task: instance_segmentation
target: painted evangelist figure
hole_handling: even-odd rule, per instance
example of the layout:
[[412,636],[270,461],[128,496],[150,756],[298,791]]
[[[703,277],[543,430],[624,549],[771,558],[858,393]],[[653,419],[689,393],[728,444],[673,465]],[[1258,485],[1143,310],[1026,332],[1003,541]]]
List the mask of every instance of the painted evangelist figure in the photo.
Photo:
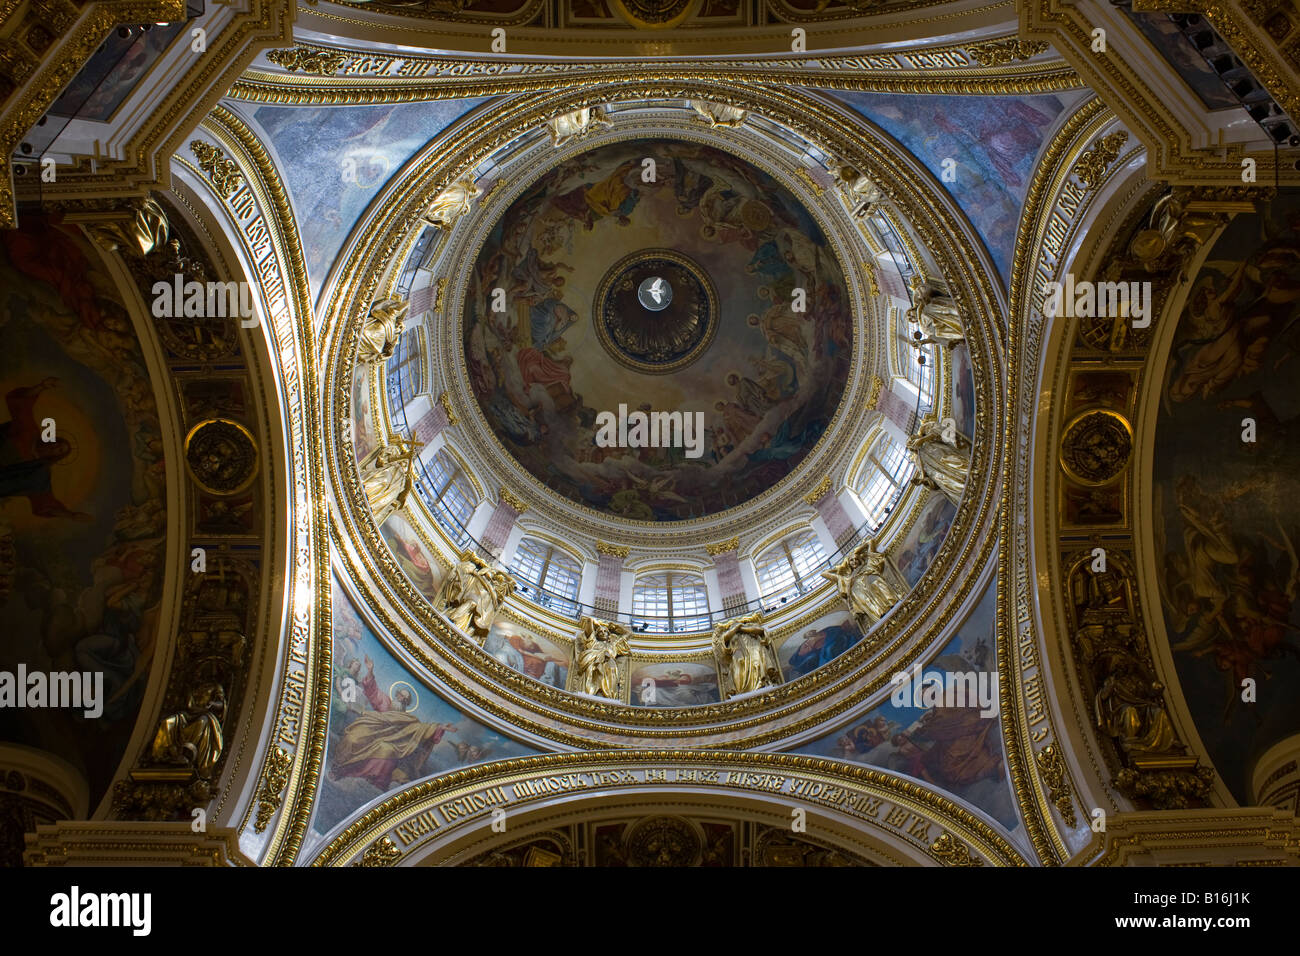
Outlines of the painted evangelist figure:
[[[571,500],[599,511],[637,520],[668,521],[715,513],[752,498],[781,481],[813,449],[838,407],[850,369],[852,325],[846,281],[824,233],[791,192],[763,171],[719,149],[672,139],[603,145],[564,162],[529,187],[507,208],[486,239],[473,268],[464,310],[463,341],[471,384],[485,419],[501,443],[535,478]],[[667,376],[610,369],[610,358],[602,348],[591,315],[600,280],[617,261],[647,247],[671,249],[692,259],[715,285],[719,304],[718,331],[697,359]],[[628,402],[631,394],[642,404],[637,409],[702,414],[705,427],[702,457],[688,457],[686,448],[602,448],[596,441],[598,415]],[[654,182],[643,179],[644,159],[655,159]]]
[[[1174,336],[1156,431],[1154,457],[1154,523],[1164,621],[1182,691],[1214,765],[1239,802],[1251,803],[1250,776],[1254,762],[1271,744],[1300,731],[1300,696],[1277,691],[1300,685],[1300,420],[1300,394],[1295,384],[1300,323],[1300,192],[1285,189],[1264,213],[1237,216],[1225,229],[1194,279]],[[1255,681],[1259,704],[1241,700],[1245,680]],[[1256,441],[1243,441],[1245,419],[1254,420]]]
[[438,775],[476,763],[531,753],[526,747],[462,714],[424,685],[393,657],[358,613],[349,596],[335,580],[333,591],[333,643],[328,744],[313,830],[323,834],[381,794],[420,778]]

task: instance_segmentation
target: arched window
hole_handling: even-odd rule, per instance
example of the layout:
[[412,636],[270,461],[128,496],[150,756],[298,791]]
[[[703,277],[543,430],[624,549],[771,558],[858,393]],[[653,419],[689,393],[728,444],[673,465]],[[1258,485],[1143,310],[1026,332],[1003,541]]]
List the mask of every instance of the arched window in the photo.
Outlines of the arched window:
[[898,367],[919,396],[918,417],[922,416],[932,409],[934,404],[934,364],[941,359],[938,347],[929,345],[918,348],[911,344],[911,335],[918,327],[903,320],[896,325],[897,331],[896,339]]
[[386,380],[390,402],[396,407],[404,408],[414,396],[423,390],[421,353],[423,344],[419,328],[412,330],[400,339],[394,354],[388,359],[386,367]]
[[806,592],[821,583],[820,577],[815,573],[826,560],[826,555],[818,537],[812,530],[805,530],[789,536],[762,553],[754,562],[760,591],[765,601],[775,601]]
[[856,490],[873,527],[880,526],[910,482],[915,466],[903,447],[886,435],[882,435],[875,443],[868,455],[869,466],[863,468],[864,479]]
[[708,597],[703,576],[687,572],[669,571],[638,577],[633,592],[633,626],[636,630],[654,632],[684,632],[706,630],[711,626]]
[[443,449],[433,455],[425,471],[426,480],[419,485],[420,494],[433,513],[436,519],[459,546],[467,544],[469,539],[466,528],[476,503],[472,484],[456,460]]
[[563,550],[537,539],[525,538],[520,541],[508,568],[518,580],[520,592],[537,603],[569,616],[575,616],[578,611],[577,599],[581,581],[581,565],[578,560]]

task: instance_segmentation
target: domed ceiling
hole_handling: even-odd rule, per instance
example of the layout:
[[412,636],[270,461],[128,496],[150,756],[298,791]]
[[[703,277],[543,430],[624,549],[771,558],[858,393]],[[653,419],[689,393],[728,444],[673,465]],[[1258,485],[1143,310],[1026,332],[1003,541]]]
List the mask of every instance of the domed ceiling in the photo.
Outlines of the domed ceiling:
[[[512,456],[534,477],[571,501],[610,515],[640,520],[671,521],[706,516],[745,502],[787,477],[818,442],[840,403],[850,371],[853,325],[844,273],[820,226],[790,189],[751,163],[715,147],[673,138],[608,143],[569,158],[548,171],[506,208],[478,252],[464,309],[463,342],[473,393],[490,428]],[[638,431],[639,413],[682,412],[682,426],[655,443],[657,416]]]

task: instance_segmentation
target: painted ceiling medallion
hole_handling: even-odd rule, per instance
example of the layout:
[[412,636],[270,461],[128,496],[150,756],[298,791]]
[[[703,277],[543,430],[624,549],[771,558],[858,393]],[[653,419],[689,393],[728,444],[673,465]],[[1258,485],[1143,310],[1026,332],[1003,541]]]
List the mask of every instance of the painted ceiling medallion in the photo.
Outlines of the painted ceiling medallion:
[[[658,522],[705,517],[745,504],[794,473],[832,423],[851,373],[854,329],[850,292],[842,264],[817,219],[787,186],[749,161],[716,146],[664,137],[609,142],[558,161],[507,205],[474,257],[461,329],[470,387],[488,427],[517,464],[564,498],[613,517]],[[685,447],[609,447],[597,442],[598,418],[621,408],[685,414],[704,424],[703,453],[688,455]]]
[[718,298],[702,269],[687,257],[669,250],[658,249],[632,254],[614,265],[601,282],[591,311],[599,340],[610,356],[626,367],[645,374],[669,374],[690,364],[708,349],[718,328]]

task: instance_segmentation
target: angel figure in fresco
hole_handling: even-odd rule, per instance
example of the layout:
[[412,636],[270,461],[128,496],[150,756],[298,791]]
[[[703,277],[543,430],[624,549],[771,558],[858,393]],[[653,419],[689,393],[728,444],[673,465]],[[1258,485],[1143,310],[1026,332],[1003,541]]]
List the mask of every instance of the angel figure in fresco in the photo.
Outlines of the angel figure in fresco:
[[42,392],[57,386],[57,378],[47,377],[36,385],[11,389],[4,398],[11,419],[0,425],[0,501],[20,496],[28,498],[33,516],[50,518],[70,518],[82,521],[93,521],[92,515],[72,511],[56,498],[52,492],[51,469],[71,454],[72,446],[66,437],[58,437],[53,441],[42,441],[42,425],[36,417],[35,405]]
[[374,676],[374,661],[365,657],[366,674],[361,682],[362,691],[371,708],[358,716],[346,727],[332,755],[331,778],[337,780],[352,777],[365,779],[382,792],[397,784],[403,784],[419,776],[432,748],[448,733],[458,729],[455,723],[425,723],[410,712],[414,703],[413,690],[401,680],[393,685],[391,697],[379,688]]
[[[1184,551],[1167,559],[1174,581],[1166,581],[1166,602],[1177,599],[1185,636],[1172,645],[1175,650],[1200,655],[1212,654],[1216,668],[1225,674],[1226,684],[1225,722],[1240,700],[1241,682],[1264,671],[1262,662],[1289,654],[1300,658],[1300,651],[1292,637],[1299,629],[1291,622],[1300,576],[1300,562],[1291,537],[1278,521],[1279,539],[1234,533],[1222,505],[1201,490],[1192,476],[1186,476],[1177,484],[1176,495],[1183,523]],[[1279,548],[1285,557],[1277,567],[1269,558],[1267,543]]]

